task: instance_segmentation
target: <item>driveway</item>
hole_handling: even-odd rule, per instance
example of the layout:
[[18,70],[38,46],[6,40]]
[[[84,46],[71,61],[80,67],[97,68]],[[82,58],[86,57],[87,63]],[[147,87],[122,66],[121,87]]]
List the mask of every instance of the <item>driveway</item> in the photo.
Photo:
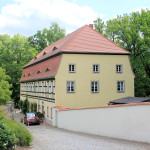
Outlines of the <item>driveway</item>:
[[[122,140],[111,138],[93,135],[81,133],[74,132],[62,129],[59,129],[46,124],[45,127],[42,123],[41,125],[35,125],[29,126],[29,129],[32,134],[34,138],[34,139],[30,147],[26,148],[17,147],[17,150],[150,150],[150,144],[143,143],[130,141]],[[16,118],[19,122],[21,116],[23,116],[19,113],[16,113],[15,116],[15,120]]]

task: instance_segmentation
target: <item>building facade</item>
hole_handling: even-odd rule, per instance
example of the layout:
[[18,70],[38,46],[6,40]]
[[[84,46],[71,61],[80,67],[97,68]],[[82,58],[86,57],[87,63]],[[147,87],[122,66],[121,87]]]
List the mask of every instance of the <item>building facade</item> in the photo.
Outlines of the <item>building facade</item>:
[[130,53],[117,45],[87,25],[86,25],[54,43],[46,48],[42,51],[25,66],[20,81],[20,96],[23,101],[27,97],[30,102],[35,102],[38,106],[38,111],[45,113],[46,119],[50,121],[52,120],[51,108],[57,106],[73,108],[91,107],[98,106],[106,106],[110,100],[112,100],[130,96],[134,96],[134,74],[133,74],[130,62]]

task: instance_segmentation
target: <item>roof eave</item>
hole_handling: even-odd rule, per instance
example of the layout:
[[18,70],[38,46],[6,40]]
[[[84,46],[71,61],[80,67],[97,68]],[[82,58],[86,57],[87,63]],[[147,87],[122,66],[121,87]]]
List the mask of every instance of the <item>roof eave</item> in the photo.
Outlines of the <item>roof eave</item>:
[[39,81],[51,79],[51,80],[55,80],[55,76],[51,76],[49,77],[39,78],[35,79],[27,80],[18,81],[22,83],[24,82],[28,82]]

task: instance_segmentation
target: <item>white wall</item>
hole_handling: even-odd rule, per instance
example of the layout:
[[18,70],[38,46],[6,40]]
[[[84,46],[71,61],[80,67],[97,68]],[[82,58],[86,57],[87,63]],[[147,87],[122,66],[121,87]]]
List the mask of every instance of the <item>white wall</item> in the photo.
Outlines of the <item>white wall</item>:
[[99,135],[117,138],[130,140],[150,143],[150,103],[148,103],[144,105],[137,105],[114,107],[96,108],[73,110],[61,111],[57,111],[57,122],[55,119],[56,124],[55,124],[57,127],[66,129],[74,131],[89,133]]

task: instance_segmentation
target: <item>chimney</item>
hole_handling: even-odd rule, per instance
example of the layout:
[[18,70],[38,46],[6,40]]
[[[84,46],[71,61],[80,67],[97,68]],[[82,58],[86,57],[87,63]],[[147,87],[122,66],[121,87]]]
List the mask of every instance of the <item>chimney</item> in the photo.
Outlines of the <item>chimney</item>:
[[93,24],[89,24],[89,27],[93,29]]

